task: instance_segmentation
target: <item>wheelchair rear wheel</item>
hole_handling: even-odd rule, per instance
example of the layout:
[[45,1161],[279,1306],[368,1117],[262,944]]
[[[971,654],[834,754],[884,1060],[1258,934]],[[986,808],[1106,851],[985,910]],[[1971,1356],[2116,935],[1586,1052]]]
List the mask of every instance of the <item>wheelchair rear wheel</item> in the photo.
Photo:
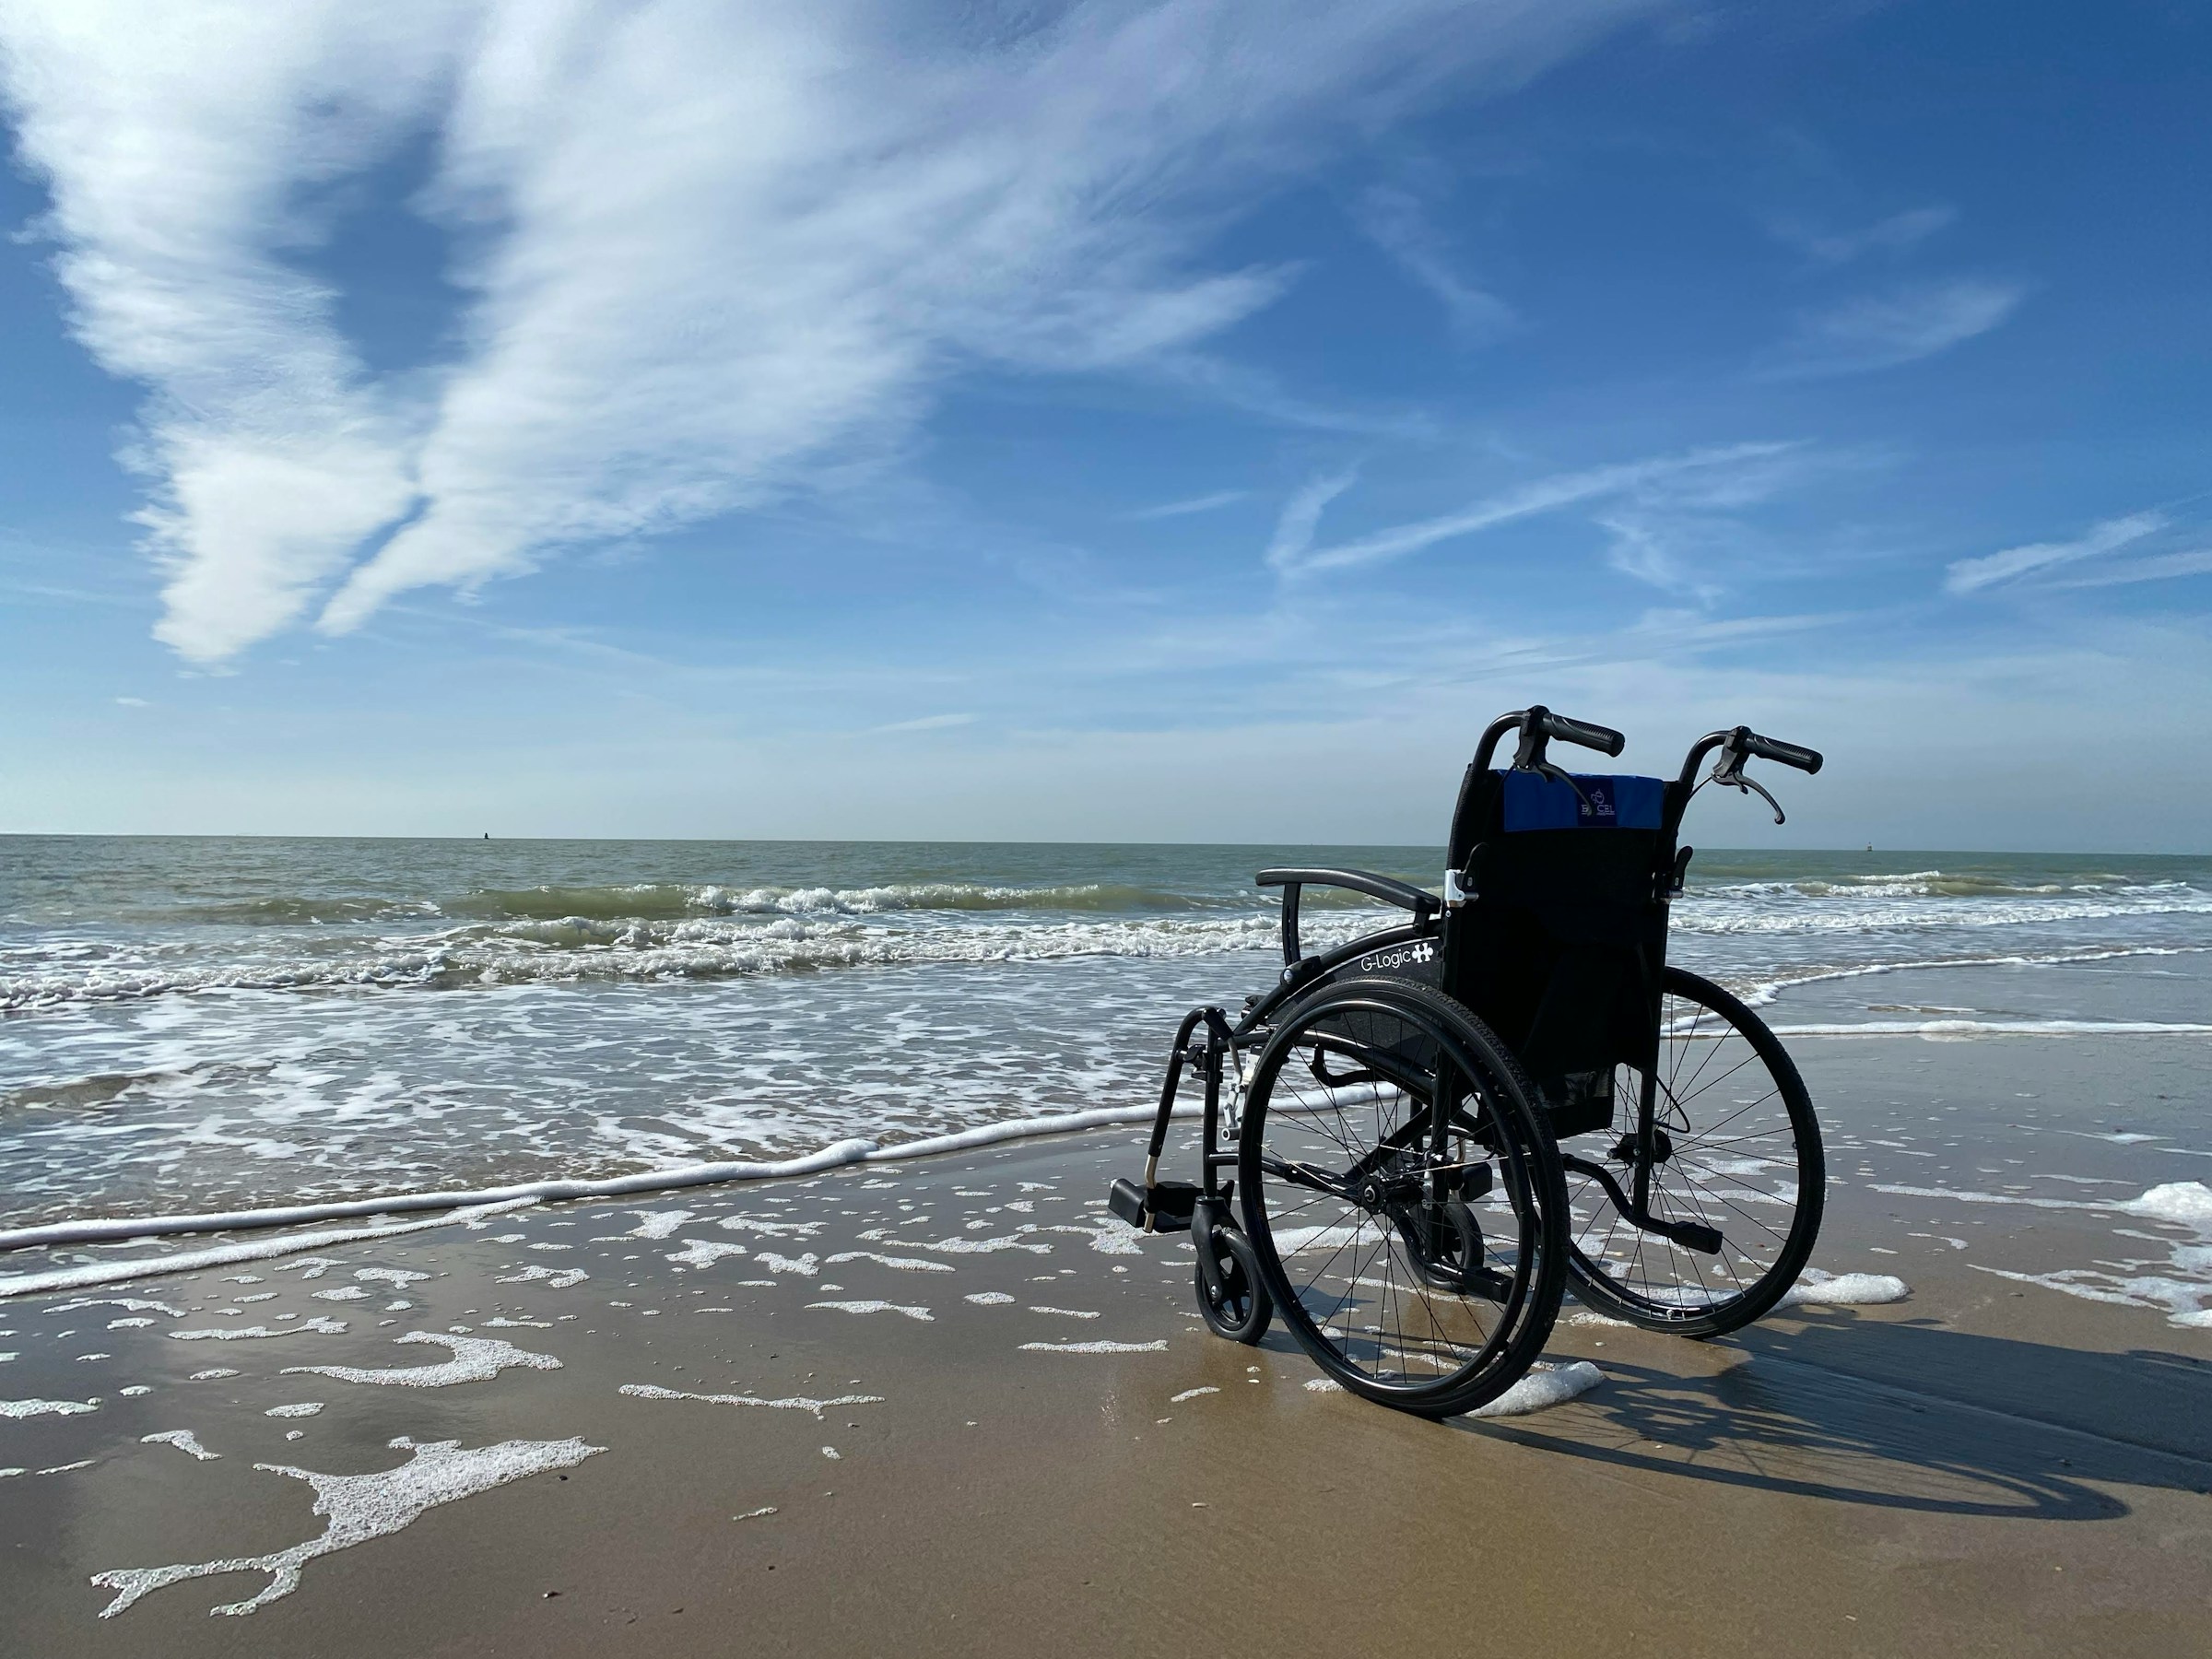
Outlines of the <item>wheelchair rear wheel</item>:
[[1297,1340],[1329,1377],[1362,1397],[1423,1416],[1453,1416],[1492,1400],[1526,1372],[1551,1330],[1565,1283],[1565,1193],[1556,1147],[1516,1063],[1479,1019],[1441,992],[1406,980],[1355,979],[1324,988],[1288,1011],[1259,1055],[1246,1099],[1239,1145],[1239,1194],[1262,1286]]
[[1570,1267],[1578,1300],[1644,1328],[1699,1337],[1722,1335],[1759,1319],[1794,1283],[1813,1250],[1822,1213],[1826,1172],[1818,1127],[1804,1084],[1780,1041],[1750,1009],[1721,987],[1679,969],[1668,968],[1663,984],[1648,1208],[1664,1219],[1694,1221],[1720,1231],[1720,1253],[1708,1255],[1634,1227],[1621,1214],[1603,1182],[1573,1166],[1598,1163],[1622,1190],[1632,1190],[1638,1159],[1636,1115],[1643,1082],[1640,1067],[1617,1068],[1614,1097],[1628,1107],[1611,1147],[1583,1153],[1580,1140],[1569,1143]]

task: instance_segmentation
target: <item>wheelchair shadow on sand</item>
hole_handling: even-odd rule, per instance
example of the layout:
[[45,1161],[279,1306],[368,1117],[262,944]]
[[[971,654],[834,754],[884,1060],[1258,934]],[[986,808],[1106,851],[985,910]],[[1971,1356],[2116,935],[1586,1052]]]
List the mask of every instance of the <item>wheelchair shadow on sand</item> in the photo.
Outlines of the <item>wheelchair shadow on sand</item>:
[[1745,1359],[1712,1376],[1685,1376],[1601,1355],[1606,1382],[1570,1404],[1531,1418],[1452,1418],[1451,1427],[1566,1456],[1676,1478],[1927,1513],[2045,1520],[2110,1521],[2132,1512],[2112,1487],[2212,1493],[2212,1364],[2159,1350],[2102,1353],[1960,1332],[1926,1321],[1870,1320],[1837,1309],[1805,1318],[1796,1328],[1751,1328],[1724,1340]]

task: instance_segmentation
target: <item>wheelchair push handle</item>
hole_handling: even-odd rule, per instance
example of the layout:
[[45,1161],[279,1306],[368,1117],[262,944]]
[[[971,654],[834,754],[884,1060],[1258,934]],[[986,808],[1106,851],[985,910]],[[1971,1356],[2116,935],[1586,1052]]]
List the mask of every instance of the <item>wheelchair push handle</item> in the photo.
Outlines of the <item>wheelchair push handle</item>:
[[1546,745],[1553,738],[1594,749],[1610,757],[1617,757],[1625,746],[1625,735],[1613,729],[1560,716],[1540,704],[1500,716],[1485,731],[1474,761],[1476,771],[1488,770],[1498,743],[1509,733],[1518,730],[1522,735],[1513,766],[1521,770],[1544,769]]
[[1809,774],[1818,773],[1823,764],[1823,757],[1818,751],[1763,736],[1746,728],[1738,728],[1735,735],[1739,749],[1747,756],[1770,759],[1798,769]]
[[1776,825],[1785,822],[1785,815],[1776,799],[1759,783],[1745,775],[1743,769],[1747,759],[1766,758],[1812,774],[1820,771],[1824,758],[1818,751],[1763,736],[1740,724],[1735,728],[1710,733],[1694,744],[1684,762],[1676,791],[1675,823],[1698,788],[1702,787],[1695,774],[1706,755],[1717,749],[1721,752],[1707,781],[1761,797],[1773,811]]
[[1625,735],[1617,730],[1558,715],[1539,707],[1527,711],[1531,717],[1527,724],[1541,730],[1547,736],[1597,750],[1610,758],[1618,757],[1625,747]]
[[1697,771],[1706,756],[1717,749],[1723,751],[1717,772],[1719,781],[1733,783],[1747,759],[1768,759],[1812,774],[1820,771],[1825,758],[1817,750],[1767,737],[1740,725],[1735,728],[1712,732],[1698,740],[1686,758],[1679,779],[1685,792],[1697,782]]

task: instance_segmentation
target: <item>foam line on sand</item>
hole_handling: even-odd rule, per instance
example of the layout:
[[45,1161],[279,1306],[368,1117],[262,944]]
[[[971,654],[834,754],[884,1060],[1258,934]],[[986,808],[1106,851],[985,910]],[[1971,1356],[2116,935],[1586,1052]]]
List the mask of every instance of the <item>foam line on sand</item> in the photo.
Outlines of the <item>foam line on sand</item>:
[[1933,1040],[1991,1036],[2197,1036],[2212,1034],[2212,1023],[2046,1018],[1982,1019],[1949,1018],[1910,1021],[1886,1020],[1829,1023],[1778,1023],[1772,1027],[1775,1036],[1788,1038],[1915,1037]]
[[350,1242],[391,1237],[471,1220],[521,1207],[535,1200],[522,1199],[455,1209],[453,1213],[422,1220],[287,1234],[155,1257],[94,1263],[43,1272],[0,1276],[0,1299],[119,1283],[156,1275],[186,1272],[276,1257]]
[[[1012,1140],[1151,1121],[1156,1107],[1102,1109],[1006,1122],[889,1146],[860,1138],[841,1140],[809,1154],[783,1160],[705,1163],[595,1180],[558,1179],[471,1191],[445,1191],[218,1213],[98,1218],[0,1230],[0,1252],[206,1232],[257,1230],[418,1211],[615,1197],[696,1186],[795,1177],[854,1164],[892,1162],[971,1149]],[[0,1278],[0,1296],[24,1293],[6,1278]],[[165,1264],[147,1264],[140,1271],[171,1271]],[[74,1282],[105,1283],[124,1274]],[[1177,1117],[1195,1114],[1193,1107],[1177,1112]],[[224,1260],[258,1259],[240,1254]]]

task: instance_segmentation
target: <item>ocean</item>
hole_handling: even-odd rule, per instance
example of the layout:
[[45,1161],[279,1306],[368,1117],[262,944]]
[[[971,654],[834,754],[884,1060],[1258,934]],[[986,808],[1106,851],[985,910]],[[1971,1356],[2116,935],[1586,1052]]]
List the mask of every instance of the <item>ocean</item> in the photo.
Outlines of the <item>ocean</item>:
[[[1200,1001],[1234,1006],[1277,969],[1275,903],[1251,878],[1270,863],[1348,864],[1436,886],[1440,851],[1388,847],[26,837],[0,837],[0,1227],[88,1217],[291,1204],[800,1154],[845,1136],[893,1142],[1041,1114],[1147,1102],[1175,1018]],[[1785,1035],[1865,1030],[1968,1041],[2009,1035],[2212,1030],[2212,857],[1700,851],[1675,914],[1671,958],[1747,995]],[[1385,924],[1390,913],[1316,892],[1304,908],[1308,948]]]

